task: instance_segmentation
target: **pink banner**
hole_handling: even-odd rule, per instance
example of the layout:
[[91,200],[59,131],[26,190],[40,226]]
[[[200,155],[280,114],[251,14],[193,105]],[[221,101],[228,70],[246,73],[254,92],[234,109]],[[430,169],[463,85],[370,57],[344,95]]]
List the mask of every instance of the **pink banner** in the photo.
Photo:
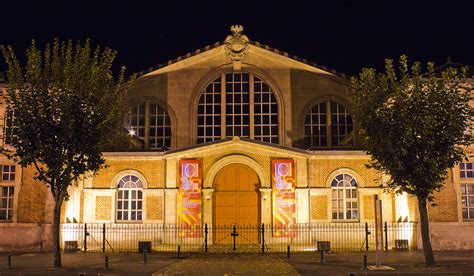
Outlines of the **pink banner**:
[[201,197],[202,175],[201,160],[179,160],[179,188],[178,209],[179,223],[181,229],[179,233],[179,237],[200,237],[201,233],[200,229],[201,223]]
[[296,180],[296,173],[294,160],[290,159],[273,159],[271,163],[272,167],[273,206],[273,219],[274,237],[294,237],[296,234],[294,227],[296,227],[296,200],[295,196]]

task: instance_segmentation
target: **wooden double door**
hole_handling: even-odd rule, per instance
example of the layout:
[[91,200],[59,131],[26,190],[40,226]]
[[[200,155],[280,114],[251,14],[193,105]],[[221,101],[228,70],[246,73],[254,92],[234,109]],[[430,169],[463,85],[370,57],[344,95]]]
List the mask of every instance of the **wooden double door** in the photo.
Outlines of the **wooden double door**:
[[216,176],[214,182],[213,209],[214,241],[220,243],[232,243],[233,239],[230,235],[230,229],[235,225],[237,229],[239,243],[258,243],[258,229],[260,218],[259,189],[260,185],[258,176],[252,169],[247,166],[240,164],[232,164],[223,168]]

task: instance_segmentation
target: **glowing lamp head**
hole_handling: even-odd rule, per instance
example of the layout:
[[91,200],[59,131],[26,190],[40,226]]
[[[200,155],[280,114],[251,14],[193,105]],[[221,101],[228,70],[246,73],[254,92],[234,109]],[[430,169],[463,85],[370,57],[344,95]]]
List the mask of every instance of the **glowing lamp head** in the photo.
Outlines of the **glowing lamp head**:
[[131,136],[135,136],[136,133],[135,130],[131,129],[129,131],[129,135]]

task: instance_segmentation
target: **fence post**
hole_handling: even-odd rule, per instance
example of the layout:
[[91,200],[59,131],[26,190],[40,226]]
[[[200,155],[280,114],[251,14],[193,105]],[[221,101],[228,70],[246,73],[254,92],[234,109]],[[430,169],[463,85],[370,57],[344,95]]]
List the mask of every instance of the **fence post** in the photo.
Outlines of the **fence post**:
[[105,248],[106,234],[106,226],[104,222],[102,232],[102,250],[103,254],[105,252]]
[[385,244],[385,250],[387,253],[388,249],[388,226],[386,220],[384,224]]
[[365,236],[366,244],[366,252],[370,251],[369,250],[369,236],[370,232],[369,231],[368,224],[366,221],[365,226],[365,234],[366,238]]
[[145,248],[144,253],[144,264],[147,264],[147,251]]
[[205,245],[205,253],[209,252],[208,251],[208,226],[206,222],[205,227],[205,241],[204,239]]
[[84,253],[87,253],[87,238],[88,234],[87,229],[87,223],[85,223],[84,226]]
[[181,247],[182,246],[178,245],[177,253],[177,257],[179,260],[180,257]]
[[261,249],[263,255],[264,254],[265,248],[265,232],[264,223],[262,223],[261,234],[262,232],[262,245]]
[[290,258],[290,245],[288,245],[287,248],[287,258]]
[[11,255],[8,255],[7,258],[7,265],[10,270],[12,267]]
[[235,252],[236,248],[236,238],[238,235],[236,231],[236,226],[234,223],[233,229],[233,233],[232,231],[231,235],[233,238],[233,249]]
[[109,269],[109,258],[110,257],[106,256],[104,258],[104,269],[107,270]]

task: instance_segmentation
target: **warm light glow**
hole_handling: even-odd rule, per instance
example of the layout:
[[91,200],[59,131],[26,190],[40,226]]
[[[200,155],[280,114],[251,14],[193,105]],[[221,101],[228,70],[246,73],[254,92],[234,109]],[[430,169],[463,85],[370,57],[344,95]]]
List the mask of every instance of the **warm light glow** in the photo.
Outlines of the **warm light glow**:
[[410,217],[409,216],[409,210],[407,194],[405,193],[398,195],[397,193],[396,198],[396,206],[397,214],[396,212],[397,221],[400,220],[400,222],[411,221]]
[[75,222],[77,216],[78,218],[77,210],[80,203],[78,198],[77,191],[73,186],[72,186],[68,188],[69,198],[69,200],[65,202],[65,215],[66,221],[67,223],[71,223]]
[[263,196],[263,200],[267,200],[267,196],[265,196],[267,195]]
[[398,231],[396,234],[396,239],[404,239],[408,240],[409,245],[411,246],[413,241],[415,237],[416,232],[408,226],[410,224],[406,223],[413,220],[413,218],[410,218],[410,212],[409,208],[408,197],[406,193],[397,194],[395,198],[396,208],[396,214],[397,222],[403,223],[404,227],[402,231]]
[[129,135],[132,136],[136,135],[135,134],[135,130],[131,129],[129,131]]

